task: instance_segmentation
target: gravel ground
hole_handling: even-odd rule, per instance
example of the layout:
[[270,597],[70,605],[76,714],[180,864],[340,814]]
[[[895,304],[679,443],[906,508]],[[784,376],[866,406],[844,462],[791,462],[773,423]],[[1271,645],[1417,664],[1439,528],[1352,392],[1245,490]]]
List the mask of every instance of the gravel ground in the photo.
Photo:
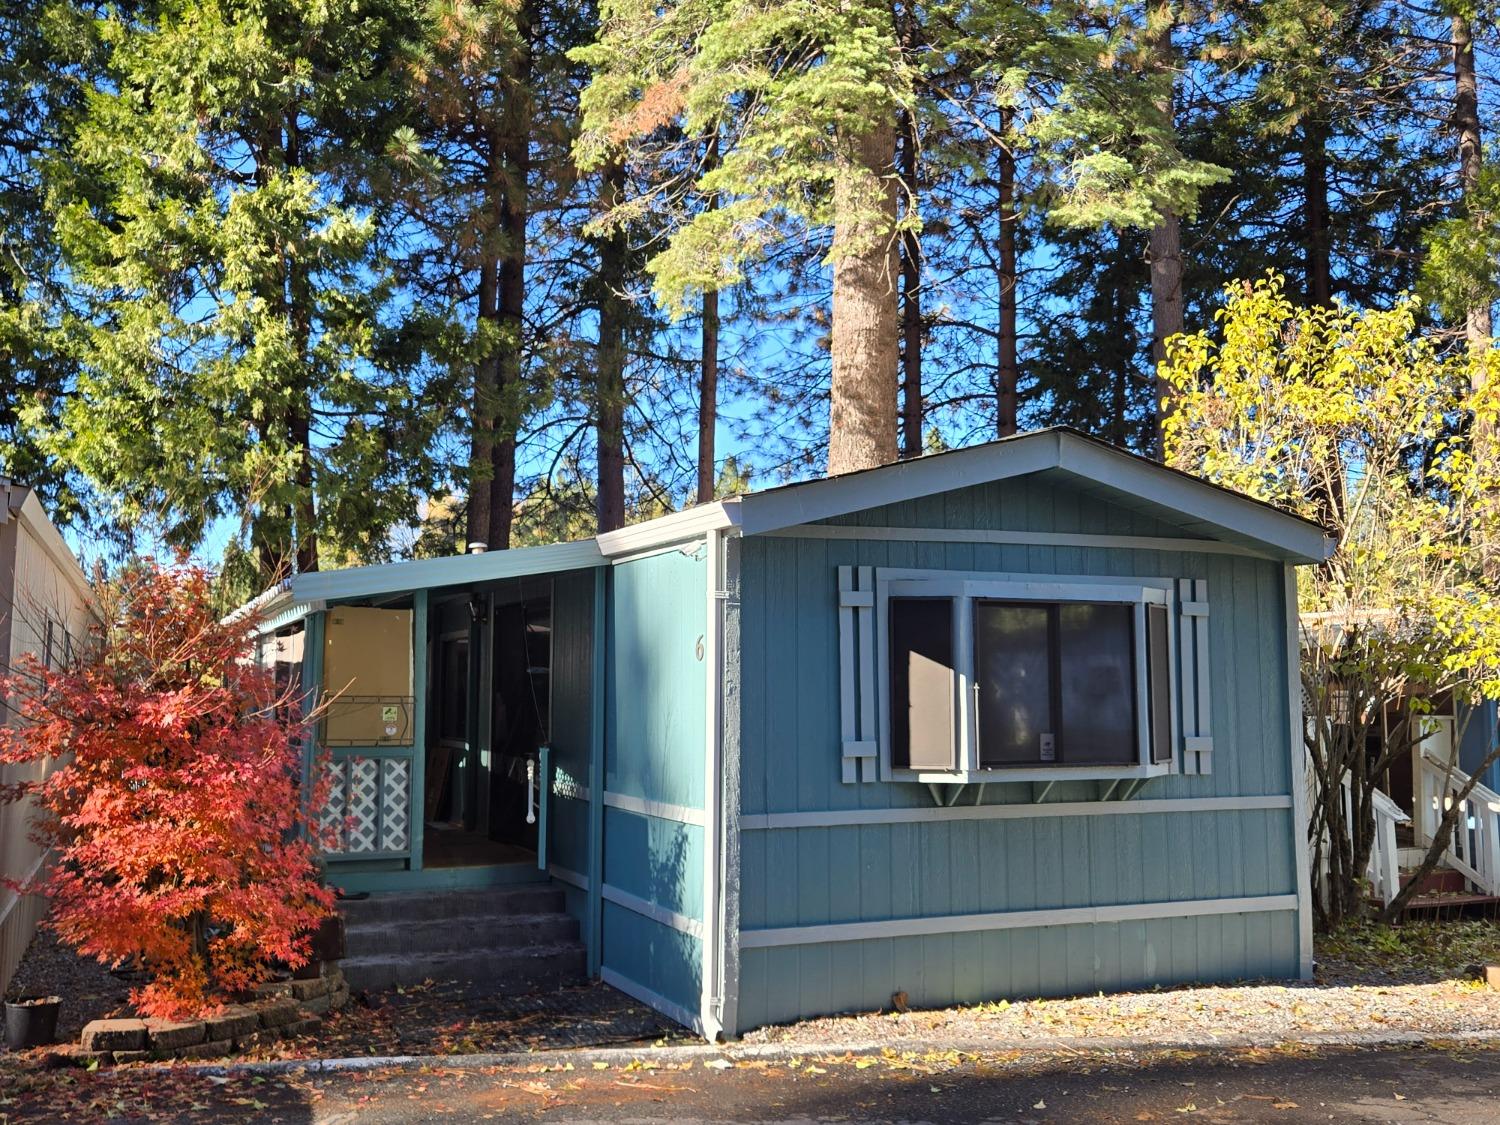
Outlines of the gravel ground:
[[[1317,979],[1308,983],[1258,982],[1046,1000],[1014,1000],[926,1011],[852,1013],[762,1029],[747,1034],[744,1042],[806,1044],[811,1048],[837,1048],[874,1043],[1008,1041],[1109,1037],[1209,1042],[1226,1037],[1269,1039],[1296,1034],[1411,1030],[1433,1035],[1500,1029],[1500,995],[1473,978],[1475,964],[1500,960],[1500,926],[1487,922],[1411,924],[1399,930],[1355,929],[1319,943]],[[301,1058],[385,1055],[458,1055],[489,1052],[558,1050],[691,1039],[691,1035],[615,989],[600,984],[527,995],[483,996],[453,982],[430,982],[420,987],[358,995],[348,1009],[331,1016],[317,1034],[261,1048],[254,1058]],[[87,1020],[128,1012],[128,981],[74,955],[43,930],[30,947],[11,990],[63,995],[60,1036],[73,1041]]]
[[1268,983],[1106,995],[1062,1000],[1003,1001],[943,1010],[850,1014],[761,1029],[744,1036],[749,1043],[805,1043],[825,1049],[878,1042],[898,1046],[904,1041],[1014,1041],[1068,1038],[1116,1037],[1207,1042],[1226,1037],[1271,1038],[1314,1032],[1415,1031],[1439,1034],[1500,1029],[1500,996],[1478,983],[1453,981],[1441,984],[1304,986]]
[[128,971],[117,975],[95,961],[82,958],[57,941],[49,930],[42,928],[33,938],[6,992],[7,997],[18,995],[57,995],[64,999],[59,1011],[58,1035],[64,1041],[76,1040],[84,1024],[94,1019],[130,1014],[128,994],[133,983]]
[[854,1013],[759,1029],[744,1036],[748,1043],[802,1043],[833,1047],[921,1040],[962,1042],[1114,1037],[1207,1042],[1227,1037],[1274,1038],[1293,1034],[1415,1030],[1431,1034],[1500,1030],[1500,995],[1474,976],[1479,963],[1500,960],[1500,928],[1487,921],[1411,924],[1399,930],[1355,929],[1320,944],[1315,979],[1309,982],[1250,982],[1225,986],[1199,986],[1062,999],[1003,1001],[925,1011]]

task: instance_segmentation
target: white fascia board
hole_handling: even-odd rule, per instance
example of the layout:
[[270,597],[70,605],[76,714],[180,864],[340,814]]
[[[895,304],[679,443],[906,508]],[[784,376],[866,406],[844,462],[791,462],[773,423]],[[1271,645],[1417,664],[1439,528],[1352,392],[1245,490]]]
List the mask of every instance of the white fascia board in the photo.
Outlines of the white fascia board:
[[597,535],[598,550],[607,558],[631,555],[656,548],[703,538],[709,533],[739,526],[742,498],[732,498],[696,506],[648,521]]
[[252,616],[262,621],[279,612],[293,601],[288,582],[282,581],[268,588],[221,618],[220,623],[227,625]]
[[891,464],[872,469],[742,497],[741,530],[746,535],[761,534],[884,505],[903,502],[957,489],[1034,473],[1059,466],[1060,433],[1044,432],[966,449]]
[[1320,563],[1330,557],[1335,543],[1319,526],[1236,493],[1151,464],[1131,455],[1071,434],[1061,433],[1057,468],[1276,548],[1284,560],[1301,564]]
[[476,584],[514,578],[602,566],[605,560],[593,538],[574,542],[502,550],[298,575],[291,580],[290,593],[298,601],[325,602],[450,586]]
[[747,535],[769,533],[875,507],[904,502],[944,492],[1056,469],[1137,497],[1264,545],[1285,561],[1316,564],[1330,556],[1333,544],[1322,529],[1298,517],[1067,431],[1043,431],[973,447],[742,497],[740,528]]

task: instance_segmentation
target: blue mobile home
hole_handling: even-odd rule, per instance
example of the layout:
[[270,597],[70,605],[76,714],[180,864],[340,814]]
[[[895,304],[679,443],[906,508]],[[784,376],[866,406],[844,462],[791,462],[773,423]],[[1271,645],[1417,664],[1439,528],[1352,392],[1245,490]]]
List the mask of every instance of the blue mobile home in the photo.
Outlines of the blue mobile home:
[[898,990],[918,1005],[1088,992],[1157,983],[1309,975],[1312,955],[1295,630],[1295,567],[1324,559],[1329,545],[1320,527],[1067,430],[1051,430],[857,473],[727,499],[575,543],[298,576],[260,602],[268,656],[332,697],[319,731],[332,765],[341,848],[328,857],[331,881],[380,895],[545,880],[564,886],[586,944],[589,971],[709,1037],[812,1014],[883,1007]]

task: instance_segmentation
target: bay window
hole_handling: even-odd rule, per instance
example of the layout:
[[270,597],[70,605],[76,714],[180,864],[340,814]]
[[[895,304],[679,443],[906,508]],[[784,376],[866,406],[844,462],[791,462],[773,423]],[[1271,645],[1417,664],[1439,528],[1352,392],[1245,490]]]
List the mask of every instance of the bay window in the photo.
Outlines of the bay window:
[[882,629],[882,763],[888,775],[927,781],[996,781],[1064,777],[1142,777],[1170,771],[1173,761],[1175,692],[1170,582],[1132,579],[1073,579],[878,571],[876,609]]

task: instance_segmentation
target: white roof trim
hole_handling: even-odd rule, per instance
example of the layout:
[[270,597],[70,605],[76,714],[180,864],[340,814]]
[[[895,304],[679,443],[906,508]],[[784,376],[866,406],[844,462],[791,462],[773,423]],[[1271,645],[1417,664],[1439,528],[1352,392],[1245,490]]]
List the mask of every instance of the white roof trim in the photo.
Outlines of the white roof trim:
[[574,542],[500,550],[330,571],[318,571],[298,575],[290,580],[290,595],[298,601],[323,602],[455,585],[464,585],[599,566],[606,562],[595,541],[591,539]]
[[598,547],[604,556],[612,558],[702,538],[708,533],[738,526],[741,498],[732,498],[727,500],[704,504],[597,536]]
[[1062,430],[1049,430],[863,471],[747,495],[740,500],[740,525],[744,534],[761,534],[888,504],[898,503],[965,487],[1057,469],[1152,502],[1264,544],[1292,562],[1317,562],[1327,558],[1332,544],[1322,529],[1300,518],[1088,438]]

